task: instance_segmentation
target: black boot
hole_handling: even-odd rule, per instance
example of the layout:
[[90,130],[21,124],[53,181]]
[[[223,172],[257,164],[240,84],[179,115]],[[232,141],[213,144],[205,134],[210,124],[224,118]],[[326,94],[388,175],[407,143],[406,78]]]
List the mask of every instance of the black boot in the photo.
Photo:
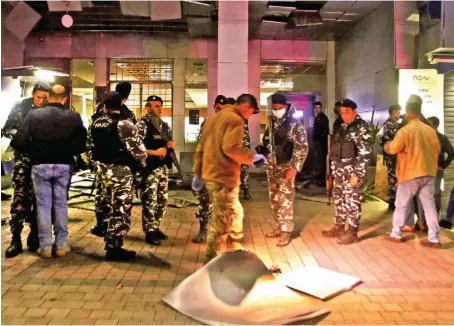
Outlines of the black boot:
[[1,201],[5,201],[10,200],[12,196],[3,192],[1,192]]
[[156,232],[156,235],[158,239],[163,240],[167,240],[168,238],[169,237],[165,234],[159,229],[158,229],[154,232]]
[[98,237],[104,237],[105,233],[107,229],[107,223],[103,223],[101,224],[97,224],[91,229],[90,233]]
[[146,243],[151,244],[149,245],[159,246],[161,245],[161,241],[158,237],[158,235],[157,230],[153,231],[150,231],[146,233],[145,238]]
[[243,192],[243,199],[247,201],[251,199],[252,199],[252,198],[249,192],[249,189],[244,189]]
[[207,234],[207,226],[206,222],[199,218],[200,226],[199,232],[192,240],[193,243],[202,243],[206,242]]
[[13,233],[12,240],[10,246],[6,249],[5,253],[5,257],[7,258],[11,258],[16,256],[22,253],[23,251],[21,239],[21,230],[18,230]]
[[105,260],[108,261],[129,261],[135,259],[136,255],[136,251],[129,251],[120,247],[117,247],[113,248],[107,247],[106,249]]
[[449,230],[452,228],[452,222],[448,221],[443,219],[443,220],[440,221],[439,224],[440,227],[445,228]]
[[30,232],[27,239],[27,246],[30,252],[35,252],[37,251],[39,247],[39,243],[38,230],[37,225],[33,223],[31,223],[30,226]]

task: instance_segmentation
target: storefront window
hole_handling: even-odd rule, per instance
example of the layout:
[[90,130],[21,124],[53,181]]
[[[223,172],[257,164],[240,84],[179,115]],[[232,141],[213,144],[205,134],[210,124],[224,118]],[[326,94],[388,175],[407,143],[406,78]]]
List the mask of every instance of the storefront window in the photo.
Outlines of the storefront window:
[[146,100],[149,96],[154,95],[161,97],[163,101],[163,112],[162,119],[171,126],[172,124],[172,110],[173,100],[172,102],[173,87],[172,83],[173,77],[173,63],[172,59],[110,59],[110,89],[114,90],[119,81],[129,81],[132,85],[132,91],[126,103],[129,109],[133,111],[138,119],[145,114],[144,108]]
[[71,88],[72,86],[71,103],[72,109],[76,112],[80,114],[83,122],[86,127],[89,125],[91,117],[93,113],[94,105],[94,80],[95,76],[94,59],[73,59],[72,61]]
[[197,60],[187,59],[185,69],[185,144],[195,143],[199,134],[201,125],[208,115],[207,109],[208,93],[208,77],[207,60]]

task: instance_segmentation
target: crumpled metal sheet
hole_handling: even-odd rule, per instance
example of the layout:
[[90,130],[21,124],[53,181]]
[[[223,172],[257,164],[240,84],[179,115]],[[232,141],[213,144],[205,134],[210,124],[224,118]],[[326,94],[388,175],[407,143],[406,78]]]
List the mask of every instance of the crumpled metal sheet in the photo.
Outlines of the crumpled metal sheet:
[[179,284],[173,291],[164,297],[163,301],[182,313],[205,324],[238,324],[242,325],[251,324],[285,324],[294,322],[311,321],[318,317],[323,318],[330,311],[325,308],[323,303],[308,296],[302,295],[286,287],[284,283],[275,277],[254,253],[247,251],[240,250],[233,252],[227,252],[216,258]]
[[285,274],[281,276],[282,279],[287,286],[301,292],[305,293],[323,300],[327,300],[342,293],[350,290],[354,287],[362,283],[361,279],[356,277],[319,267],[311,266],[303,266],[293,271]]

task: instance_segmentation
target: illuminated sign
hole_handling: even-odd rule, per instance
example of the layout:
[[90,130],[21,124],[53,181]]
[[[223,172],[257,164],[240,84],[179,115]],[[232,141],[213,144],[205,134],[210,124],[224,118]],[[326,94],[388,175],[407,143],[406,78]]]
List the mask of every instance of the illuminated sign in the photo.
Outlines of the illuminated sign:
[[444,82],[443,75],[439,75],[435,69],[399,69],[399,103],[405,112],[405,105],[410,95],[415,94],[420,96],[423,101],[422,108],[422,112],[425,117],[435,116],[440,119],[439,131],[443,133],[444,131],[444,102],[443,98],[444,90]]
[[260,87],[263,88],[286,88],[293,89],[294,85],[294,83],[292,82],[284,82],[280,81],[276,83],[274,83],[267,81],[261,81],[260,83]]

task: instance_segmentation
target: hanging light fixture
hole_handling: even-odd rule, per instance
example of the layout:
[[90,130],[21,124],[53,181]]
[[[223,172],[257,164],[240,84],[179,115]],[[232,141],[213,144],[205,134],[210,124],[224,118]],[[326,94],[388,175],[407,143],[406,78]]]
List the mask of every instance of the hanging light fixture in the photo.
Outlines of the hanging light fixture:
[[67,28],[70,28],[73,24],[73,20],[72,16],[67,13],[63,17],[62,15],[62,19],[61,21],[63,26]]

